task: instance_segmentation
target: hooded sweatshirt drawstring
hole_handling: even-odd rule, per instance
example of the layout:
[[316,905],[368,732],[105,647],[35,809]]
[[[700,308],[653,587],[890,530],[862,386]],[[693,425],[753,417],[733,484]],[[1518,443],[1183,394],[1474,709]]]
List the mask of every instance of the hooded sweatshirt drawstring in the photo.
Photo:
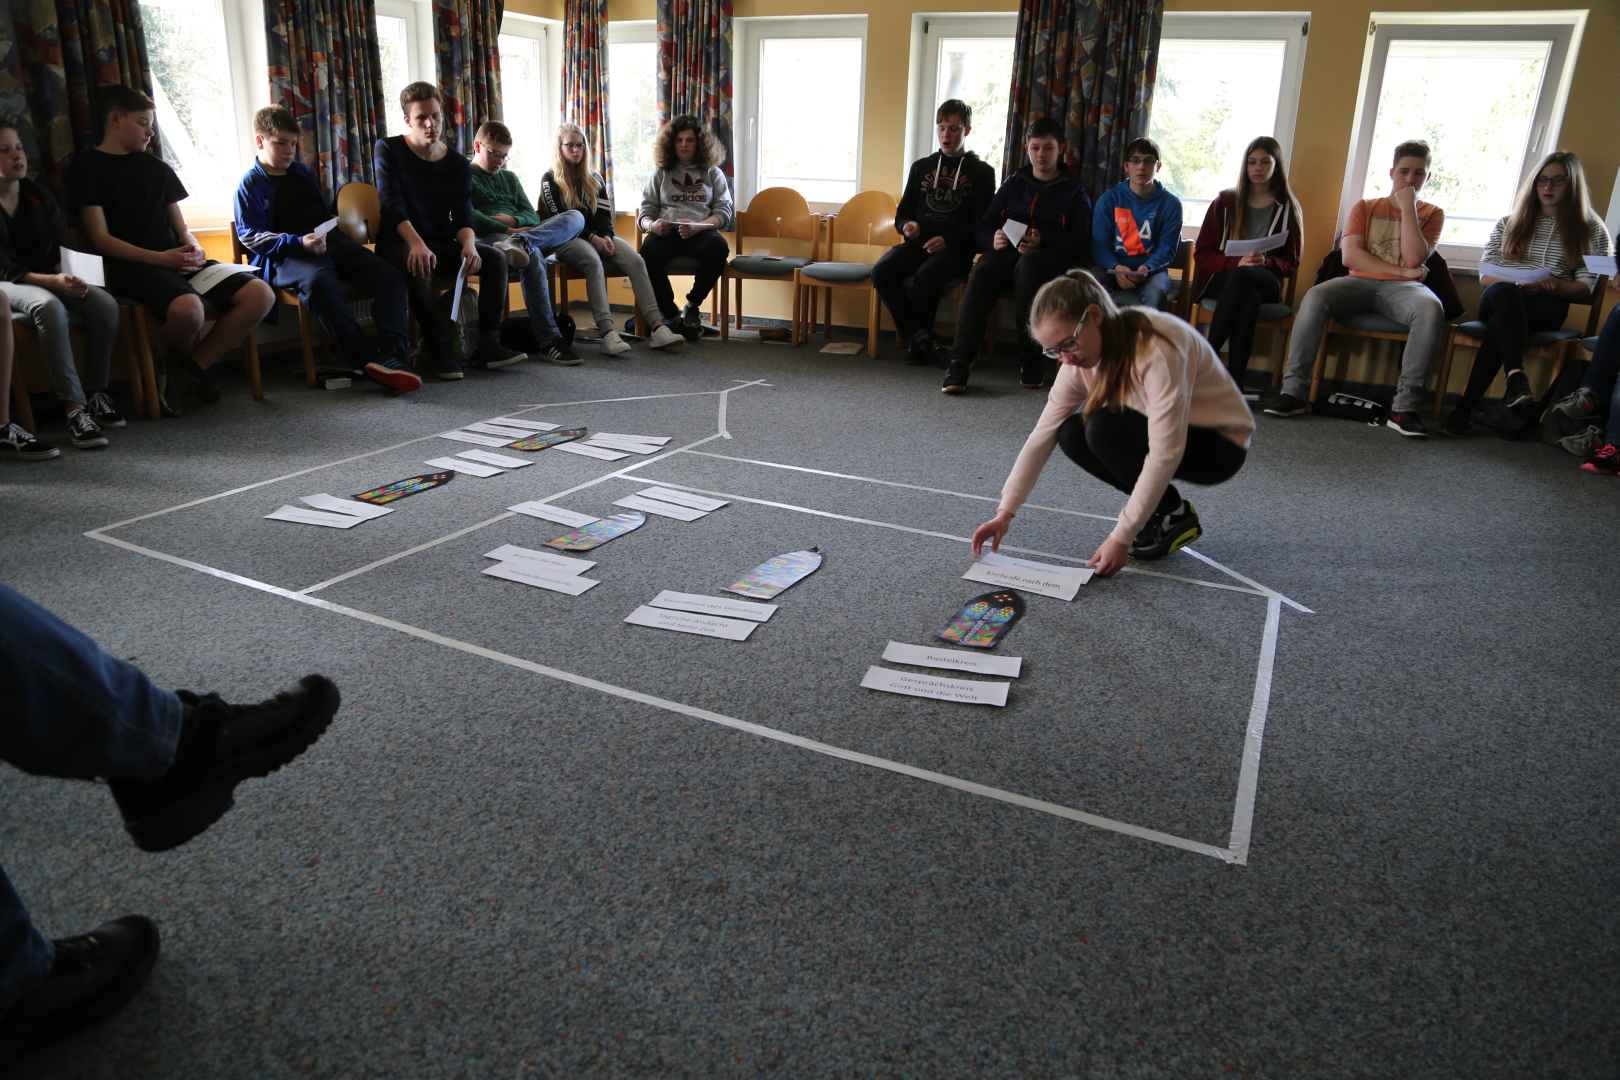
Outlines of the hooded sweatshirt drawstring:
[[[955,190],[967,155],[965,153],[957,156],[958,165],[953,176],[952,189]],[[937,189],[945,155],[940,151],[933,182],[933,186]]]

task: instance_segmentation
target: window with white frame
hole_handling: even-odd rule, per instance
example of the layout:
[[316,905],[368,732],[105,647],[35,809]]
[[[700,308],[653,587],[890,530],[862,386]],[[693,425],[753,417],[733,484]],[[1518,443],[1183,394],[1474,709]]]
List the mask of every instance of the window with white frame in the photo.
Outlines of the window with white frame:
[[657,105],[657,49],[655,25],[650,21],[610,22],[608,53],[609,122],[614,173],[612,189],[616,211],[634,213],[639,206],[644,187],[654,173],[653,144],[660,126]]
[[256,0],[146,0],[141,7],[153,80],[157,125],[163,157],[176,171],[189,194],[181,207],[192,228],[217,228],[231,222],[236,187],[253,151],[252,115],[268,101],[262,4]]
[[400,92],[411,82],[425,81],[437,84],[433,34],[429,8],[424,0],[376,0],[376,20],[385,115],[388,135],[405,134],[406,126],[398,103]]
[[738,18],[736,65],[740,88],[734,126],[738,206],[744,206],[758,190],[779,186],[795,189],[816,208],[834,208],[859,192],[865,79],[866,17]]
[[1449,260],[1466,266],[1475,262],[1496,221],[1510,211],[1518,185],[1546,152],[1556,149],[1573,63],[1585,21],[1585,11],[1466,16],[1379,16],[1370,29],[1340,218],[1341,223],[1353,201],[1388,194],[1392,151],[1401,142],[1418,138],[1429,143],[1432,156],[1422,197],[1446,212],[1439,250]]
[[913,94],[911,159],[923,158],[937,150],[936,117],[938,106],[949,99],[961,100],[972,109],[972,129],[966,147],[991,166],[1001,178],[1017,16],[997,14],[944,17],[918,16],[921,42],[919,73]]
[[1278,140],[1286,160],[1291,149],[1309,26],[1309,12],[1275,13],[1169,13],[1165,14],[1148,135],[1159,145],[1163,164],[1158,178],[1183,201],[1184,232],[1196,232],[1209,205],[1222,190],[1235,186],[1241,172],[1245,148],[1255,138],[1266,134]]
[[504,15],[498,42],[501,67],[502,120],[513,133],[514,145],[506,166],[516,173],[531,201],[538,198],[540,181],[551,163],[555,110],[550,76],[550,36],[547,24],[538,19],[509,12]]

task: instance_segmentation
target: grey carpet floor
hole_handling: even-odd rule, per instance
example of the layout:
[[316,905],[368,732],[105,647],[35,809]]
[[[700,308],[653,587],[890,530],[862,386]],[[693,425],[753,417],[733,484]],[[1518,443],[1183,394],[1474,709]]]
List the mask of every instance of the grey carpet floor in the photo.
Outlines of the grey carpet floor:
[[[307,670],[328,672],[345,694],[337,725],[293,767],[240,788],[235,810],[186,848],[150,857],[129,845],[103,788],[0,771],[0,858],[46,933],[65,936],[130,910],[159,920],[165,952],[147,989],[116,1019],[18,1066],[29,1077],[937,1075],[1168,1077],[1615,1076],[1620,945],[1615,817],[1620,713],[1613,649],[1620,483],[1584,475],[1560,452],[1488,438],[1420,443],[1346,421],[1262,419],[1249,465],[1228,485],[1191,492],[1207,530],[1196,551],[1083,589],[1072,604],[1037,596],[998,652],[1026,658],[1005,710],[878,695],[857,685],[889,639],[922,643],[972,594],[964,536],[984,517],[1040,403],[1004,364],[977,372],[970,396],[943,398],[935,371],[769,344],[714,342],[567,370],[528,364],[395,399],[372,387],[310,392],[283,373],[256,404],[238,381],[217,407],[113,433],[113,448],[0,473],[0,576],[169,684],[255,700]],[[512,412],[599,430],[668,435],[681,454],[608,463],[545,451],[530,468],[405,499],[395,514],[344,533],[262,520],[302,494],[351,494],[463,449],[435,432]],[[694,524],[658,519],[593,554],[602,585],[575,599],[481,576],[484,552],[504,542],[534,547],[564,530],[502,509],[577,486],[560,504],[598,515],[652,479],[727,495],[732,504]],[[623,616],[664,588],[712,594],[766,556],[817,544],[828,559],[745,644],[625,626]],[[1055,561],[1088,556],[1123,499],[1055,458],[1008,541]],[[1280,605],[1248,845],[1230,859],[1270,590],[1311,611]]]

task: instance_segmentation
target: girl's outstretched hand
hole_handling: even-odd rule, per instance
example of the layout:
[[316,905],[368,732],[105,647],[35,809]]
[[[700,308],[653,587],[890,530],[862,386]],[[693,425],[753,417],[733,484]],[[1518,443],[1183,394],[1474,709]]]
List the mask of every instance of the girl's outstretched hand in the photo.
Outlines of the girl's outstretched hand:
[[990,542],[992,551],[999,551],[999,545],[1010,527],[1012,515],[999,512],[994,518],[982,524],[975,529],[971,539],[972,549],[975,558],[979,557],[986,541]]
[[1098,576],[1105,577],[1110,576],[1126,566],[1129,556],[1128,546],[1123,542],[1111,538],[1104,541],[1087,561],[1086,565],[1092,568]]

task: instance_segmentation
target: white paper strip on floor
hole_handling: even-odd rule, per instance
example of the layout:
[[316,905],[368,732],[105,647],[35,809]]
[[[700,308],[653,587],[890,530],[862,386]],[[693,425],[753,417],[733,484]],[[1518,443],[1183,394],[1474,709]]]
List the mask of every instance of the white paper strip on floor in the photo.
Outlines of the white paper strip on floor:
[[754,622],[693,613],[674,611],[643,605],[625,617],[625,622],[645,626],[690,634],[744,641],[759,624]]
[[706,511],[713,511],[728,505],[728,500],[711,498],[662,487],[652,487],[636,492],[638,496]]
[[511,562],[503,562],[483,569],[483,574],[551,591],[573,595],[578,595],[598,585],[601,581],[570,575],[548,575],[532,564],[523,564]]
[[647,512],[683,521],[693,521],[707,516],[707,512],[688,507],[642,498],[635,495],[631,495],[615,500],[614,505]]
[[744,619],[764,623],[778,610],[778,605],[736,600],[668,590],[663,590],[648,604],[652,607]]
[[959,703],[1005,706],[1009,684],[971,681],[922,675],[892,670],[873,665],[869,667],[861,682],[861,687],[897,694],[935,699]]
[[560,425],[526,418],[503,417],[486,418],[482,423],[507,426],[513,428],[519,428],[546,431],[556,430]]
[[463,460],[457,457],[443,457],[432,459],[426,459],[424,463],[436,469],[446,469],[482,478],[490,477],[503,474],[503,470],[494,466]]
[[349,528],[359,524],[365,519],[344,514],[314,510],[290,505],[285,505],[264,516],[268,519],[285,521],[343,529]]
[[568,526],[572,528],[578,528],[597,522],[599,518],[547,503],[536,501],[530,501],[510,506],[506,509],[512,512]]
[[594,561],[563,556],[547,552],[506,544],[485,553],[484,557],[510,563],[530,563],[547,568],[555,576],[577,576],[599,564]]
[[961,577],[965,579],[1013,588],[1070,601],[1094,573],[1089,569],[1038,563],[985,551]]
[[510,469],[525,467],[533,463],[532,459],[514,457],[481,450],[471,450],[457,453],[457,457]]
[[912,645],[890,640],[882,655],[882,659],[889,662],[1016,678],[1021,674],[1022,658],[990,655],[983,652]]
[[601,447],[591,446],[576,441],[559,444],[549,449],[608,461],[618,460],[627,456],[627,453]]
[[624,441],[640,442],[662,446],[671,441],[671,436],[651,436],[606,432],[597,432],[596,437],[606,438]]
[[333,512],[364,520],[368,520],[392,513],[394,508],[386,506],[379,506],[354,500],[338,498],[325,493],[301,497],[300,501],[318,510]]
[[521,437],[514,433],[511,437],[501,437],[460,430],[441,432],[439,437],[455,441],[490,447],[503,447]]
[[542,429],[535,427],[520,427],[493,424],[486,422],[466,424],[462,430],[503,437],[509,442],[517,438],[538,434]]
[[659,452],[661,448],[655,445],[620,441],[593,436],[583,441],[583,445],[592,446],[644,456],[648,456]]

